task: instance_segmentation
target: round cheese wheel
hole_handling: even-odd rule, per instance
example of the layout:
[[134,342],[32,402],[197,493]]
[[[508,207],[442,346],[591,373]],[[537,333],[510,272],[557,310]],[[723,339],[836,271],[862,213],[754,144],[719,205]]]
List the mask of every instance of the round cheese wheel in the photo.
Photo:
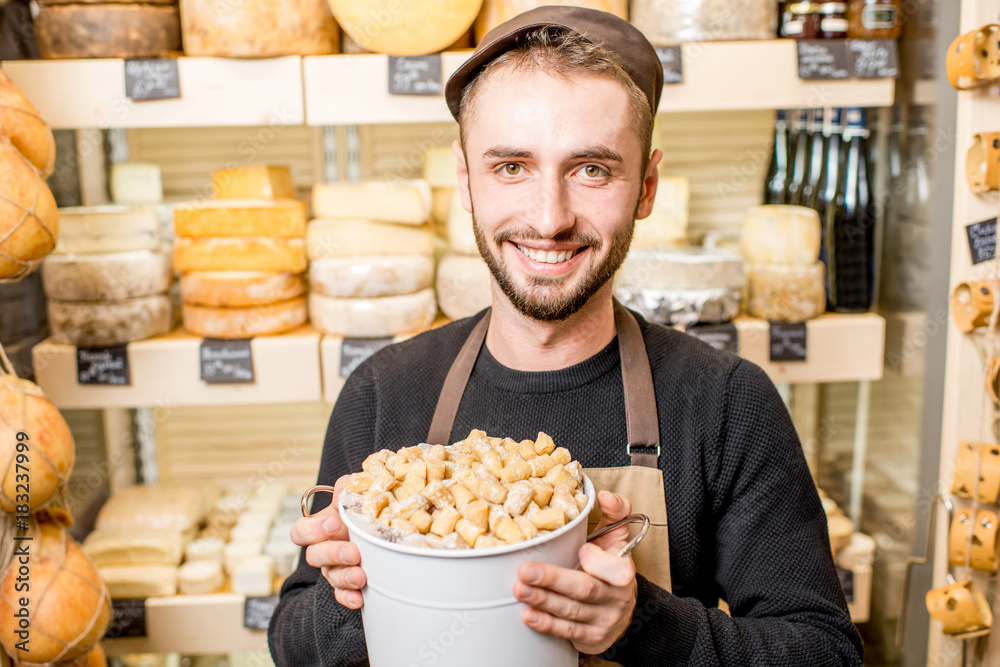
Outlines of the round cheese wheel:
[[310,320],[316,328],[325,334],[348,337],[372,338],[389,337],[429,326],[434,320],[437,309],[433,289],[428,288],[412,294],[372,298],[343,298],[329,297],[313,292],[309,295]]
[[325,296],[338,297],[375,297],[408,294],[430,287],[433,283],[434,261],[432,257],[416,254],[332,258],[316,260],[310,263],[309,278],[311,289]]
[[472,25],[482,7],[482,0],[350,0],[329,0],[336,21],[350,37],[362,47],[373,52],[400,56],[428,54],[441,51],[460,38]]
[[104,253],[156,249],[160,241],[160,221],[156,210],[151,207],[116,205],[86,207],[72,207],[59,209],[60,231],[58,241],[54,252],[63,254],[72,253]]
[[50,190],[36,168],[4,137],[0,135],[0,279],[16,279],[28,274],[55,246],[59,231],[59,220],[56,205]]
[[443,258],[438,268],[436,290],[439,307],[446,316],[452,319],[459,319],[471,316],[491,305],[491,273],[482,257],[451,254]]
[[628,19],[628,0],[483,0],[483,7],[475,23],[475,30],[476,42],[479,43],[487,33],[495,27],[526,11],[545,5],[563,5],[584,7],[612,13],[623,19]]
[[184,329],[195,335],[214,338],[250,338],[255,336],[279,334],[300,326],[307,321],[307,310],[305,296],[274,304],[239,308],[220,308],[183,304],[182,308]]
[[289,55],[313,55],[337,53],[339,45],[339,32],[326,0],[240,0],[236,2],[217,2],[201,0],[180,0],[180,7],[185,55],[243,58],[273,57]]
[[301,237],[305,234],[306,218],[306,207],[304,202],[294,200],[244,199],[211,200],[175,206],[174,211],[174,231],[177,236],[190,237]]
[[34,106],[0,69],[0,131],[41,173],[44,179],[52,173],[55,161],[55,141],[51,130]]
[[40,57],[52,59],[97,58],[162,57],[181,50],[179,14],[176,6],[157,6],[141,4],[105,4],[83,5],[65,5],[43,6],[35,20],[35,35]]
[[182,302],[190,304],[217,307],[241,307],[263,305],[284,301],[303,295],[306,290],[306,280],[302,274],[244,271],[209,271],[205,272],[192,272],[182,275],[180,279],[180,290]]
[[787,322],[801,322],[818,316],[826,311],[825,266],[821,261],[808,265],[758,264],[749,266],[747,286],[748,298],[748,310],[751,315],[770,321]]
[[121,253],[66,255],[52,255],[43,262],[42,271],[46,295],[51,299],[70,301],[110,301],[166,293],[170,288],[172,281],[171,256],[163,251],[141,250]]
[[262,271],[300,273],[305,271],[307,263],[303,238],[187,238],[177,237],[174,241],[174,270],[180,273],[192,271]]
[[49,321],[54,342],[84,347],[97,347],[119,345],[170,332],[173,319],[172,302],[168,295],[154,295],[114,301],[83,301],[79,302],[48,300]]
[[392,255],[413,253],[432,256],[435,250],[435,235],[429,224],[417,227],[355,219],[351,220],[314,220],[308,224],[306,235],[307,254],[310,260],[315,260],[336,257],[350,257],[362,255]]
[[741,228],[741,253],[750,264],[787,264],[812,265],[819,259],[821,239],[821,225],[818,213],[810,208],[800,206],[768,205],[751,208],[744,219]]

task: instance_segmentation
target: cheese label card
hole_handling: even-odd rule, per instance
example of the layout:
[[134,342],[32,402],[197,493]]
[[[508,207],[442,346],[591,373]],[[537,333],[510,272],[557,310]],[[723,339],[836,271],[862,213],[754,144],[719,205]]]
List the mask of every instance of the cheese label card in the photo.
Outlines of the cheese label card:
[[807,356],[807,326],[805,322],[799,323],[789,323],[771,322],[769,326],[770,336],[770,362],[806,361]]
[[177,60],[172,58],[158,59],[143,59],[125,59],[124,64],[126,96],[131,99],[137,101],[181,98],[178,68]]
[[994,259],[996,250],[997,217],[966,226],[967,235],[971,257],[972,264],[976,265]]
[[393,342],[393,338],[344,338],[341,349],[341,358],[340,377],[346,378],[364,361],[380,350]]
[[200,348],[200,379],[210,384],[253,383],[254,375],[251,343],[251,339],[217,339],[207,338],[202,341]]
[[423,56],[390,56],[388,60],[388,93],[398,95],[439,95],[443,92],[441,55],[437,53]]
[[797,44],[798,60],[798,76],[803,79],[845,79],[850,77],[850,63],[846,41],[842,40],[798,40]]
[[663,79],[665,85],[683,83],[683,72],[682,51],[679,45],[672,46],[661,46],[655,48],[659,60],[663,69]]
[[879,78],[894,78],[899,76],[900,72],[898,50],[896,40],[882,39],[856,39],[848,41],[848,47],[851,58],[851,68],[853,76],[860,79]]
[[278,603],[279,596],[275,594],[264,597],[246,597],[244,604],[244,619],[243,624],[245,628],[257,630],[267,630],[272,616]]
[[709,324],[693,325],[686,328],[687,333],[710,345],[716,349],[739,355],[738,333],[734,324],[729,323]]
[[146,627],[146,620],[145,599],[112,599],[112,616],[105,638],[142,637],[147,636]]
[[130,385],[130,371],[128,358],[127,345],[93,348],[77,348],[76,352],[77,360],[77,382],[82,385],[100,385],[123,386]]

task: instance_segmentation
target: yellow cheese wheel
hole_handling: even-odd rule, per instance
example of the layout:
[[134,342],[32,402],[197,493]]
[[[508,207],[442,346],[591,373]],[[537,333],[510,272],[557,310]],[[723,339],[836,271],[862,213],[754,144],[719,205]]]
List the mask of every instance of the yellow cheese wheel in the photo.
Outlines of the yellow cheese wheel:
[[289,167],[269,165],[252,165],[219,170],[212,173],[213,190],[215,199],[295,199],[295,189]]
[[267,271],[301,273],[306,269],[305,243],[302,238],[187,238],[177,237],[174,243],[174,270],[180,273],[192,271]]
[[304,324],[307,320],[308,314],[305,297],[299,297],[288,301],[267,305],[238,308],[218,308],[183,304],[183,325],[186,330],[195,335],[216,338],[247,338],[263,335],[271,335],[288,331]]
[[378,221],[422,226],[430,219],[432,200],[431,190],[427,182],[421,179],[401,179],[393,182],[379,181],[317,183],[313,186],[312,206],[313,214],[319,218],[342,219],[360,218]]
[[557,5],[578,6],[608,12],[627,20],[628,16],[628,0],[483,0],[483,7],[475,23],[475,33],[477,43],[481,41],[486,34],[495,27],[521,13],[545,5]]
[[314,55],[337,53],[339,46],[339,32],[325,0],[240,0],[236,2],[220,2],[201,0],[180,0],[180,8],[185,55],[243,58],[274,57],[288,55]]
[[349,220],[324,220],[318,219],[311,221],[308,225],[306,240],[309,258],[313,260],[335,257],[367,255],[406,254],[410,253],[433,255],[435,248],[435,235],[429,224],[418,227],[375,222],[361,219]]
[[34,106],[0,69],[0,131],[42,174],[43,178],[51,174],[54,166],[55,158],[55,144],[53,134]]
[[373,52],[400,56],[428,54],[443,50],[460,38],[472,25],[480,10],[483,0],[328,0],[335,18],[346,33],[363,48]]
[[5,137],[0,136],[0,279],[22,277],[28,273],[55,247],[59,231],[57,207],[51,192],[38,171]]
[[434,291],[431,287],[411,294],[370,298],[340,298],[324,296],[312,291],[309,296],[309,310],[311,323],[324,334],[348,337],[389,337],[427,327],[434,321],[437,310]]
[[301,237],[305,235],[306,217],[304,203],[293,199],[271,201],[266,199],[206,201],[176,206],[174,210],[174,231],[178,237]]
[[188,304],[218,307],[241,307],[263,305],[288,300],[304,294],[306,290],[306,281],[302,274],[244,271],[210,271],[208,272],[192,272],[182,275],[180,281],[180,290],[182,301]]

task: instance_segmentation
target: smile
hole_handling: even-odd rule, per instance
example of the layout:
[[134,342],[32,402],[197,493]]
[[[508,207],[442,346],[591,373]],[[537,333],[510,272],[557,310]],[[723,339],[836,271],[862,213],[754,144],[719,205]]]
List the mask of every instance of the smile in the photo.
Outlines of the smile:
[[519,244],[515,244],[518,249],[525,255],[536,262],[542,263],[557,264],[570,260],[584,248],[579,248],[575,250],[555,251],[534,250]]

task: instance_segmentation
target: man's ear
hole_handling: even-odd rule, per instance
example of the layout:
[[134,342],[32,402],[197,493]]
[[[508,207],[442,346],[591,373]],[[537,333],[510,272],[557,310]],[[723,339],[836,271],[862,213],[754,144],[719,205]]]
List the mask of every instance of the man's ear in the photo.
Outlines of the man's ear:
[[658,183],[658,164],[662,158],[662,152],[658,149],[654,150],[646,167],[643,178],[642,190],[636,215],[636,219],[643,219],[649,216],[653,209],[653,205]]
[[469,188],[468,169],[463,149],[460,140],[455,140],[452,144],[452,149],[458,160],[457,171],[458,185],[462,207],[468,212],[472,212],[471,199]]

